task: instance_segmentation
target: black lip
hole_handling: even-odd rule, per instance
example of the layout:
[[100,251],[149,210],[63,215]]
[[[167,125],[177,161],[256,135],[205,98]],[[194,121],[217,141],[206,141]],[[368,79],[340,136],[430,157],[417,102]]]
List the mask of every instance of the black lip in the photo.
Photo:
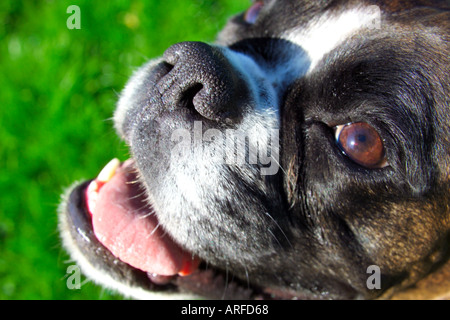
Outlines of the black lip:
[[73,228],[76,232],[75,236],[78,243],[87,241],[98,242],[94,234],[92,226],[92,221],[89,214],[87,210],[86,200],[84,195],[87,188],[92,180],[88,180],[79,185],[73,189],[69,197],[68,204],[68,212]]

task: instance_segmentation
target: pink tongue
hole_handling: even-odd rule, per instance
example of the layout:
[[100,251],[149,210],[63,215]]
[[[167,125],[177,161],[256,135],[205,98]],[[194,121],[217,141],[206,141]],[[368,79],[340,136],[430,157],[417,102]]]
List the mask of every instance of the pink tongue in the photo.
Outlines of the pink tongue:
[[92,219],[94,232],[99,241],[121,260],[141,270],[154,274],[169,276],[184,272],[191,265],[192,255],[184,251],[167,236],[162,229],[158,227],[158,222],[150,207],[145,202],[138,184],[131,182],[136,181],[136,177],[127,167],[122,166],[110,181],[105,184],[100,190]]

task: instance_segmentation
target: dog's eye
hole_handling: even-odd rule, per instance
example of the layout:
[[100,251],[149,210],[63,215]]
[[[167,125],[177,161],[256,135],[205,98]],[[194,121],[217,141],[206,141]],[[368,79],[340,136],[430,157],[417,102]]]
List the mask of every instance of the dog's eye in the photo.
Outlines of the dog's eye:
[[250,24],[254,24],[256,21],[263,6],[264,6],[264,2],[262,1],[256,1],[246,12],[244,16],[244,21]]
[[347,155],[353,161],[362,166],[373,169],[388,167],[385,150],[382,139],[375,128],[364,122],[358,122],[356,123],[352,123],[335,127],[336,133],[336,139],[339,146],[346,156]]

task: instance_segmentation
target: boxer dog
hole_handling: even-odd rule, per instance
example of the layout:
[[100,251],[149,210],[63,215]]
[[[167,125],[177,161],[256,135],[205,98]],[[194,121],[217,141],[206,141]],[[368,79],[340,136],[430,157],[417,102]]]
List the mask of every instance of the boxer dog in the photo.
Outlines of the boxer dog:
[[122,163],[115,159],[93,180],[74,185],[64,197],[59,216],[63,244],[87,276],[95,282],[135,298],[304,299],[448,298],[450,285],[449,259],[450,201],[450,8],[449,1],[301,0],[254,1],[247,11],[232,18],[220,33],[215,44],[188,42],[174,44],[159,58],[146,63],[132,76],[121,95],[114,116],[115,129],[129,146],[131,158]]

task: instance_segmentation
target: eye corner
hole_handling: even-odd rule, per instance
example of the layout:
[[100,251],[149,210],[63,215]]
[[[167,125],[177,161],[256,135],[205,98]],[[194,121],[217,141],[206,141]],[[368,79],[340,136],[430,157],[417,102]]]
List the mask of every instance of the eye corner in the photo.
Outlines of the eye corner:
[[345,126],[349,125],[351,123],[347,123],[347,124],[340,125],[336,125],[332,126],[332,128],[334,131],[336,141],[339,141],[339,137],[341,133]]

